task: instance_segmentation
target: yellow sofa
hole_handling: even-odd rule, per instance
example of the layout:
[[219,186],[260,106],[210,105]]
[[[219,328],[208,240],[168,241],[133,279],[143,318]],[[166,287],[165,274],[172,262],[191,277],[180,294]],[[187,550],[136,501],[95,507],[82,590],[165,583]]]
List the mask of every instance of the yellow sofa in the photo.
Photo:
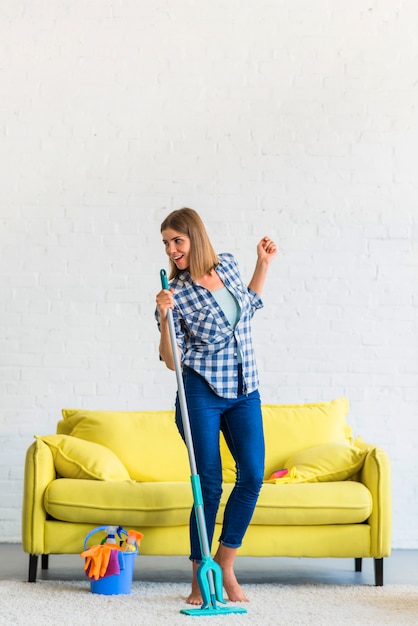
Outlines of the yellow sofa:
[[[128,412],[64,409],[54,435],[37,436],[27,451],[24,482],[22,537],[24,551],[29,554],[29,582],[36,582],[38,555],[42,555],[42,568],[48,568],[48,554],[75,554],[82,552],[85,536],[94,528],[101,525],[118,525],[139,530],[144,534],[140,550],[145,555],[187,555],[189,551],[188,523],[192,499],[187,451],[176,429],[173,411],[148,411]],[[262,405],[266,446],[265,479],[254,515],[238,555],[261,557],[354,557],[356,571],[360,571],[363,557],[374,557],[376,585],[383,585],[383,558],[389,556],[391,548],[391,483],[389,458],[383,450],[358,438],[354,440],[346,419],[349,408],[348,399],[340,398],[333,401],[299,405]],[[225,501],[233,486],[236,471],[233,460],[221,436],[224,490],[217,523],[221,522]],[[289,469],[283,478],[270,478],[279,469]]]

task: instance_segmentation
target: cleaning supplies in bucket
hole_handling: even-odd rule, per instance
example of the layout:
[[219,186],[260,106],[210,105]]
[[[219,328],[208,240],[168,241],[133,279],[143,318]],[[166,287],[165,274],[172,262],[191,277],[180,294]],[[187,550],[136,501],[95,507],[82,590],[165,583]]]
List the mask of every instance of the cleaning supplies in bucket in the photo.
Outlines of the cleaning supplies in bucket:
[[[85,559],[84,569],[90,580],[90,588],[93,593],[109,595],[118,594],[130,594],[135,560],[143,534],[134,530],[127,531],[120,526],[102,526],[94,529],[86,536],[84,543],[84,550],[80,556]],[[98,544],[87,548],[87,541],[94,534],[101,531],[106,531],[106,537]]]

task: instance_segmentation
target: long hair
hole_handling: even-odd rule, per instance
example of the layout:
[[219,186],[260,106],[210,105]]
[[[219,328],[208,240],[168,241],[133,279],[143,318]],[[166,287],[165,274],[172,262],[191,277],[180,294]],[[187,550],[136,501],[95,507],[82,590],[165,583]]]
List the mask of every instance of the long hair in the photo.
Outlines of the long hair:
[[[213,269],[219,262],[218,257],[211,243],[202,220],[196,211],[190,208],[181,208],[170,213],[163,221],[160,228],[161,232],[167,229],[171,229],[181,234],[187,235],[190,241],[189,272],[193,280],[196,280]],[[180,271],[170,257],[170,269],[169,280],[179,275]]]

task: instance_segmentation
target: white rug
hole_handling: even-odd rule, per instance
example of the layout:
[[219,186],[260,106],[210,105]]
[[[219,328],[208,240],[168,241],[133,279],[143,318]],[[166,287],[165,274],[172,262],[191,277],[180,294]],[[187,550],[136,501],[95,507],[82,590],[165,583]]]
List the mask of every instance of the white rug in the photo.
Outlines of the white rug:
[[130,595],[114,595],[110,596],[91,593],[88,581],[69,582],[49,581],[40,581],[33,583],[14,581],[0,582],[0,625],[27,625],[100,626],[110,624],[144,626],[201,624],[220,625],[305,626],[374,625],[418,625],[418,586],[406,585],[388,585],[381,587],[362,585],[317,585],[249,584],[243,586],[251,601],[243,605],[249,612],[242,614],[189,616],[180,613],[181,608],[187,608],[185,598],[190,586],[184,583],[151,583],[134,581]]

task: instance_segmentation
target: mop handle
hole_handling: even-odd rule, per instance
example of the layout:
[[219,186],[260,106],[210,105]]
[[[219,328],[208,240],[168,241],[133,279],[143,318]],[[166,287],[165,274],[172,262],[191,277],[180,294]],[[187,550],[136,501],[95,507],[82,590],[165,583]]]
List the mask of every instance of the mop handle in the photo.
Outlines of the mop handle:
[[[191,472],[191,481],[196,519],[202,555],[205,559],[210,559],[210,548],[204,511],[203,498],[201,488],[200,478],[198,474],[190,423],[178,350],[172,310],[168,308],[167,315],[171,344],[177,380],[178,394],[182,420],[185,441],[188,453]],[[208,574],[208,581],[211,597],[215,599],[215,586],[213,572],[210,568]],[[167,275],[165,270],[161,269],[160,274],[162,289],[170,290]]]
[[[168,309],[167,314],[168,323],[171,343],[174,362],[177,381],[178,394],[184,433],[188,453],[191,472],[192,476],[197,475],[197,467],[195,457],[192,437],[189,417],[186,399],[179,356],[173,317],[171,309]],[[161,283],[163,289],[169,290],[169,285],[167,275],[165,270],[161,269],[160,273]]]

